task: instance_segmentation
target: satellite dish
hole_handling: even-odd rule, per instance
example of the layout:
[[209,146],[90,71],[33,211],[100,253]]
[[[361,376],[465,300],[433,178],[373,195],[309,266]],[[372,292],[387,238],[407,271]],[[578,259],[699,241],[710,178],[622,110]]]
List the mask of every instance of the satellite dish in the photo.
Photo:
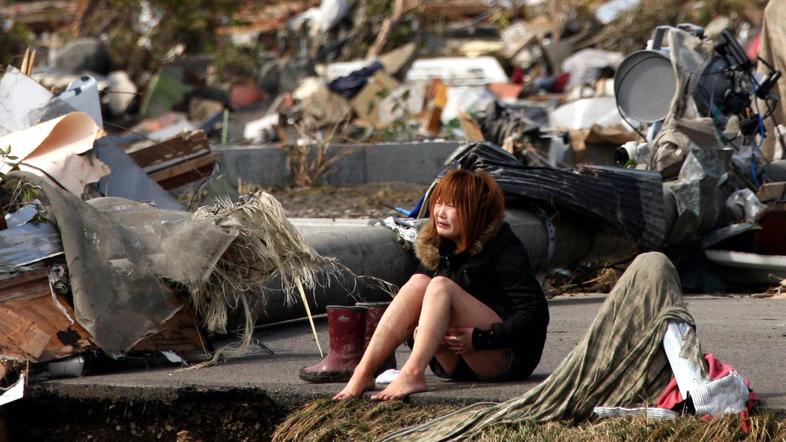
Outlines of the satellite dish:
[[620,110],[625,116],[641,123],[651,123],[664,119],[667,115],[677,87],[676,77],[669,58],[659,52],[651,50],[641,50],[631,54],[624,59],[615,73],[614,84],[615,99]]

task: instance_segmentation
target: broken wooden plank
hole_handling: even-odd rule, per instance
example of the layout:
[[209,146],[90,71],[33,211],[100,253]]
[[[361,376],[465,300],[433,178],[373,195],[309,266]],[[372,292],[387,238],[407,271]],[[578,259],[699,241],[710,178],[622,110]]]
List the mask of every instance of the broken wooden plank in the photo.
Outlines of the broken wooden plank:
[[[0,282],[0,322],[26,326],[32,331],[32,343],[20,344],[16,338],[6,340],[0,331],[0,349],[11,349],[11,352],[35,362],[42,362],[69,356],[93,345],[86,330],[73,320],[75,313],[69,300],[58,294],[53,295],[49,283],[49,268],[41,268],[17,274]],[[44,349],[36,347],[43,341]],[[43,335],[48,336],[44,340]]]
[[[46,292],[41,292],[38,297],[32,298],[11,300],[0,303],[0,308],[5,308],[14,312],[20,317],[35,325],[36,329],[48,336],[44,350],[36,357],[36,362],[43,362],[70,356],[94,345],[90,339],[89,333],[80,325],[76,322],[72,323],[63,313],[55,303],[47,285]],[[75,318],[75,312],[66,298],[60,295],[56,295],[55,299],[71,318]]]
[[16,313],[14,310],[0,306],[0,354],[7,356],[36,361],[46,348],[51,338],[49,334],[40,329],[34,322]]
[[186,357],[193,352],[202,350],[209,354],[206,343],[200,332],[194,311],[192,306],[188,304],[181,309],[171,318],[162,324],[161,328],[157,333],[142,340],[133,347],[131,351],[173,351],[182,357]]
[[7,5],[0,8],[1,15],[24,25],[33,31],[50,31],[54,30],[58,27],[67,25],[73,21],[76,15],[76,4],[71,0],[40,0],[28,2],[5,2]]
[[40,268],[29,271],[22,272],[5,276],[4,278],[0,279],[0,304],[6,301],[17,299],[22,299],[40,296],[40,293],[49,293],[48,275],[50,271],[46,268]]
[[153,172],[149,174],[150,178],[157,182],[164,189],[169,190],[194,181],[207,178],[211,173],[214,165],[218,158],[218,153],[212,153],[179,163],[167,168]]
[[185,159],[203,154],[209,152],[210,146],[205,132],[201,130],[197,130],[177,135],[157,144],[152,145],[128,152],[129,154],[141,168],[146,169],[153,168],[158,165],[180,159]]
[[485,141],[484,136],[480,127],[473,117],[463,112],[459,112],[459,121],[463,132],[467,141],[473,141],[480,142]]
[[443,17],[449,20],[455,20],[464,18],[477,16],[487,12],[489,8],[485,2],[473,0],[428,0],[421,3],[425,13],[430,16],[434,15]]
[[319,1],[307,0],[308,1],[289,0],[285,1],[267,0],[266,1],[252,4],[241,7],[236,17],[243,17],[240,21],[245,24],[223,26],[216,29],[216,34],[220,36],[226,36],[238,34],[271,32],[280,30],[290,19],[311,7],[315,7],[319,5]]

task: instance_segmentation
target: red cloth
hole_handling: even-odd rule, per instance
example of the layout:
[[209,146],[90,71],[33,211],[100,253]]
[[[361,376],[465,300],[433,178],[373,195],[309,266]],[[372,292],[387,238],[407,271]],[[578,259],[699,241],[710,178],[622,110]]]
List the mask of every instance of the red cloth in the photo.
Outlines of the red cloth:
[[[658,400],[656,406],[662,408],[672,409],[678,404],[684,401],[681,395],[677,385],[676,379],[673,377]],[[718,359],[711,353],[704,353],[704,358],[708,365],[708,369],[711,380],[719,379],[726,376],[731,372],[735,370],[734,367]],[[741,422],[742,429],[746,433],[750,431],[750,425],[749,418],[751,409],[757,405],[758,401],[758,397],[750,388],[750,383],[748,378],[744,377],[744,382],[749,390],[749,398],[745,408],[739,415]],[[712,416],[702,416],[702,419],[711,420]]]
[[554,92],[560,93],[564,92],[568,83],[570,79],[570,73],[565,72],[558,75],[557,78],[552,87]]
[[524,80],[524,71],[520,66],[516,66],[511,76],[511,83],[514,84],[523,84]]
[[751,61],[756,61],[756,60],[761,49],[762,37],[762,33],[763,32],[759,31],[750,42],[746,50],[746,54]]

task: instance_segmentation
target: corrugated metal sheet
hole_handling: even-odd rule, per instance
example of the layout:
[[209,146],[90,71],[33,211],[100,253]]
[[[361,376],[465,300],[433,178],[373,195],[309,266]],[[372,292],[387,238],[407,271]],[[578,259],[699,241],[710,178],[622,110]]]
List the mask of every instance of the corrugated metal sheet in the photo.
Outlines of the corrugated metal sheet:
[[40,223],[28,223],[0,231],[0,266],[7,266],[11,267],[27,265],[44,259],[62,254],[63,250],[59,233],[51,223],[47,222]]
[[539,201],[570,210],[591,220],[620,230],[637,242],[641,247],[650,249],[660,247],[665,237],[666,224],[664,216],[662,181],[658,172],[636,170],[602,166],[583,166],[574,170],[524,166],[517,159],[501,149],[489,143],[470,143],[452,161],[463,168],[486,170],[493,175],[502,188],[510,205]]

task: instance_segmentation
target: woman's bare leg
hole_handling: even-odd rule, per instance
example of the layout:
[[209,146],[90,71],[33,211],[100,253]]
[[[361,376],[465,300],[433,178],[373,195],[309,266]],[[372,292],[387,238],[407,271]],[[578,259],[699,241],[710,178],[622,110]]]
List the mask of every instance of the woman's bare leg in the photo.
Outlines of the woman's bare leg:
[[[411,355],[402,368],[399,376],[385,389],[371,398],[380,400],[402,399],[410,394],[426,390],[425,370],[430,360],[436,353],[449,326],[487,328],[493,323],[502,321],[495,312],[468,293],[448,278],[436,277],[429,284],[424,297],[418,327],[418,336]],[[506,350],[490,350],[463,355],[469,366],[477,373],[483,375],[492,375],[500,373],[507,366]]]
[[[461,356],[448,350],[443,338],[442,346],[438,347],[437,351],[434,356],[438,361],[446,373],[453,373],[457,369],[459,361],[461,360]],[[416,328],[413,335],[414,341],[418,340],[417,339],[417,328]]]
[[374,372],[396,349],[400,344],[406,340],[419,316],[425,292],[431,280],[428,276],[421,274],[414,274],[399,291],[385,311],[367,347],[361,360],[355,369],[351,378],[343,389],[332,399],[341,400],[359,396],[366,390],[374,387]]

